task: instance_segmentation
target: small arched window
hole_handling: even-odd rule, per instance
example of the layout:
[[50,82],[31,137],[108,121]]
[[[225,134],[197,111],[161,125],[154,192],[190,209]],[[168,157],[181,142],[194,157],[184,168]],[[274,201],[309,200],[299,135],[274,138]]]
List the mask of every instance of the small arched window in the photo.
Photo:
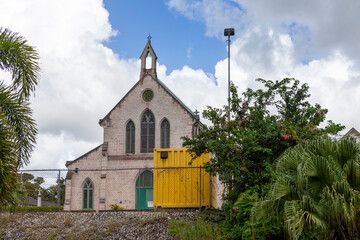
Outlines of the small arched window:
[[161,148],[169,148],[170,146],[170,125],[168,121],[169,120],[164,119],[161,124]]
[[144,153],[152,152],[155,145],[155,121],[154,116],[151,111],[147,110],[146,110],[142,117],[141,122],[141,152]]
[[88,179],[84,185],[83,190],[83,209],[86,210],[92,210],[93,208],[93,186],[92,182]]
[[139,176],[136,182],[136,188],[152,188],[153,186],[153,173],[151,171],[145,170],[147,171],[142,172]]
[[135,153],[135,126],[133,122],[131,121],[129,121],[126,127],[126,153]]

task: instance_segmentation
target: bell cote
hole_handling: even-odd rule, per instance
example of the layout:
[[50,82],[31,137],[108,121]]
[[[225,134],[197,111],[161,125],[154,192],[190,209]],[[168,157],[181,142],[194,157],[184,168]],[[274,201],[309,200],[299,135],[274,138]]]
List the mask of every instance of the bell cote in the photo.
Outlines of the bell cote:
[[[149,35],[147,43],[140,57],[141,61],[141,65],[140,80],[144,75],[148,74],[152,75],[155,79],[157,78],[156,73],[156,63],[157,57],[151,45],[151,38]],[[151,66],[147,66],[147,58],[150,53],[151,61]]]

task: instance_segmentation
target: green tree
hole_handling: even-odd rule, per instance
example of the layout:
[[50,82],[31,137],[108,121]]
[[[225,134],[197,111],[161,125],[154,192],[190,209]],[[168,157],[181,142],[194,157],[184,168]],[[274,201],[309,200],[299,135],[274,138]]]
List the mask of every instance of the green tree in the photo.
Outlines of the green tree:
[[[234,210],[239,202],[246,205],[248,200],[243,199],[243,194],[261,197],[265,196],[270,187],[269,183],[273,173],[272,163],[288,148],[318,136],[337,133],[345,127],[329,121],[326,127],[320,127],[326,118],[327,110],[322,108],[319,104],[312,105],[306,100],[310,97],[308,84],[301,85],[298,80],[286,78],[279,81],[268,81],[261,79],[256,80],[263,84],[263,89],[254,90],[248,89],[239,97],[235,85],[230,86],[232,94],[230,107],[231,121],[227,123],[228,115],[228,107],[218,108],[209,107],[203,113],[203,117],[211,121],[212,125],[203,127],[199,134],[192,138],[184,137],[184,146],[189,147],[189,151],[194,157],[206,152],[214,153],[205,168],[212,174],[217,174],[225,187],[225,205],[223,206],[227,213],[227,218],[225,222],[225,234],[230,238],[236,239],[243,238],[250,225],[249,220],[250,213],[245,216],[236,216],[239,214],[247,214],[243,211]],[[272,226],[269,231],[268,224],[264,224],[264,233],[269,232],[273,236],[278,229]]]
[[35,178],[33,174],[27,173],[23,173],[18,177],[21,178],[20,183],[18,187],[22,194],[24,195],[20,198],[22,198],[23,204],[27,203],[28,197],[33,197],[31,198],[37,199],[39,191],[39,189],[42,195],[45,190],[41,185],[41,184],[45,182],[43,178],[41,177],[37,177]]
[[228,109],[226,105],[221,109],[209,107],[203,113],[204,117],[212,122],[211,126],[204,125],[203,129],[194,138],[183,137],[183,145],[190,148],[189,150],[194,156],[198,156],[205,152],[211,152],[215,153],[206,166],[208,171],[213,174],[217,174],[227,189],[227,199],[234,203],[237,199],[239,194],[259,185],[259,192],[263,186],[270,181],[271,165],[282,152],[289,147],[313,138],[319,135],[334,134],[343,129],[343,126],[329,122],[325,128],[319,127],[326,117],[327,109],[322,109],[319,104],[312,105],[306,100],[310,96],[308,84],[301,85],[298,80],[287,78],[280,81],[268,81],[261,79],[256,80],[264,84],[264,89],[253,90],[248,88],[243,94],[243,99],[239,98],[236,87],[231,86],[231,121],[227,123]]
[[34,91],[39,79],[39,68],[38,61],[39,57],[34,48],[27,44],[27,41],[21,36],[6,29],[0,28],[0,70],[10,72],[12,76],[10,83],[6,84],[5,80],[0,80],[0,206],[6,203],[12,199],[12,191],[16,185],[17,181],[17,170],[25,164],[29,163],[29,159],[35,143],[37,130],[35,122],[32,118],[32,112],[28,101],[30,94]]
[[[58,184],[54,185],[53,185],[44,190],[42,195],[44,200],[57,203],[58,185]],[[63,205],[65,200],[65,179],[61,177],[60,180],[60,205]]]
[[358,228],[360,224],[360,145],[350,139],[343,139],[339,141],[334,141],[329,138],[319,138],[286,150],[276,162],[276,171],[277,175],[265,200],[256,203],[253,212],[254,222],[262,218],[274,219],[278,217],[282,218],[289,237],[293,239],[310,239],[314,237],[322,239],[358,239],[360,234]]

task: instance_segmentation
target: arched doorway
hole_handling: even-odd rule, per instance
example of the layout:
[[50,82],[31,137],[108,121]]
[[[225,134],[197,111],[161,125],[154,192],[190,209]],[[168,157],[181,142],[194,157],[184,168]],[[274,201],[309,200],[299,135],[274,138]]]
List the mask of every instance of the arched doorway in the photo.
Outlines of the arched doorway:
[[140,174],[136,182],[136,209],[152,209],[153,207],[153,173],[150,171],[146,170]]

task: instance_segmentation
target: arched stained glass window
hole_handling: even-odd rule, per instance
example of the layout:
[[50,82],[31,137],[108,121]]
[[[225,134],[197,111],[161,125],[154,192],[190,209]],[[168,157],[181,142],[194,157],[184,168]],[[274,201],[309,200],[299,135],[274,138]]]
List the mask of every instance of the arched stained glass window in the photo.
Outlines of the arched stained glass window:
[[83,209],[86,210],[92,210],[93,208],[93,186],[92,182],[88,179],[84,185],[83,190]]
[[170,125],[168,120],[164,119],[161,124],[161,148],[169,148],[170,146]]
[[126,127],[126,153],[135,153],[135,126],[133,122],[131,121],[129,121]]
[[142,117],[141,122],[141,152],[144,153],[152,152],[155,145],[155,121],[154,116],[151,111],[147,110],[146,110]]

